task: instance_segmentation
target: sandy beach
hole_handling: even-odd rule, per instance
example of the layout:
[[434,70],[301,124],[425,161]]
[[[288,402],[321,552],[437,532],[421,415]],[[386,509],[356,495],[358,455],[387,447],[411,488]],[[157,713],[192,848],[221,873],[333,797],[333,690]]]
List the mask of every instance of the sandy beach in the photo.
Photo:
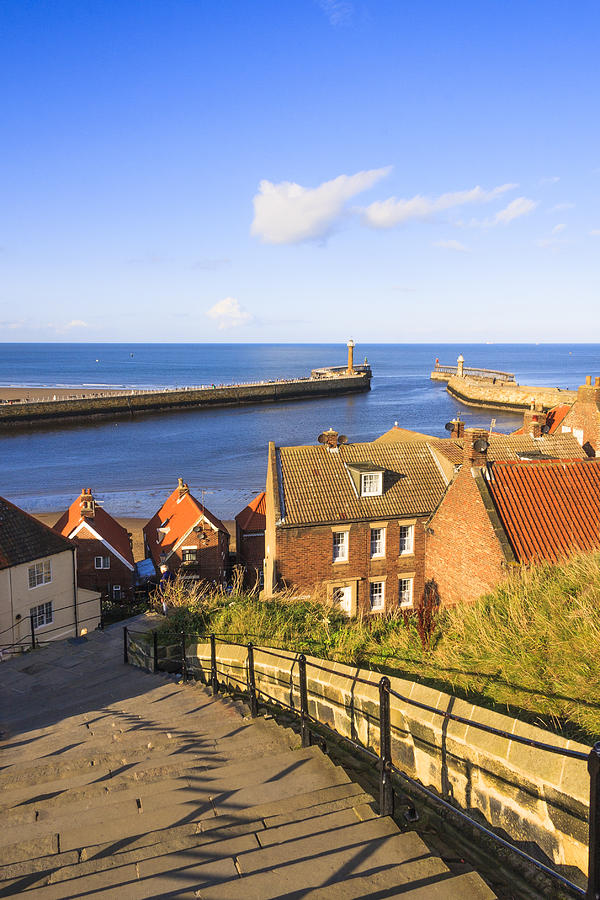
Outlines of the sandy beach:
[[[132,535],[134,560],[137,561],[144,559],[144,547],[142,530],[148,519],[129,517],[115,517],[118,522]],[[33,514],[36,519],[51,527],[56,523],[62,514],[62,511],[57,512]],[[223,523],[230,533],[230,551],[235,553],[235,521],[226,519]]]

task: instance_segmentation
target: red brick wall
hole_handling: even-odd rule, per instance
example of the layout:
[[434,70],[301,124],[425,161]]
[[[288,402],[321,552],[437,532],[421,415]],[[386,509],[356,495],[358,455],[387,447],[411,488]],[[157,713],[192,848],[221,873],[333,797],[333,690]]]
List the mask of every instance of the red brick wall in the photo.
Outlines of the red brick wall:
[[265,553],[265,536],[263,531],[261,534],[251,532],[247,533],[238,527],[237,532],[236,548],[238,563],[246,568],[249,578],[253,584],[256,579],[257,573],[262,573]]
[[[350,527],[348,561],[333,563],[333,545],[332,530],[330,526],[310,526],[295,528],[277,528],[277,556],[276,565],[279,581],[286,585],[324,598],[327,593],[323,583],[329,581],[358,580],[357,604],[359,613],[370,613],[369,578],[386,577],[385,588],[385,601],[386,611],[398,610],[398,573],[414,573],[413,600],[415,608],[421,604],[424,585],[425,549],[424,517],[416,520],[387,520],[385,558],[370,559],[370,522],[353,523]],[[399,555],[399,526],[414,523],[414,553],[409,555]]]
[[[171,572],[176,573],[181,569],[182,574],[188,573],[204,580],[222,582],[225,577],[228,563],[229,541],[229,535],[220,531],[216,532],[207,525],[204,530],[206,540],[201,541],[196,533],[192,533],[183,541],[183,545],[168,559],[167,564]],[[199,560],[195,563],[183,563],[183,546],[196,548]]]
[[[112,595],[112,589],[114,585],[120,585],[122,592],[128,592],[132,585],[133,573],[118,557],[111,553],[102,542],[94,538],[86,538],[83,531],[73,539],[77,547],[77,582],[80,587],[101,592],[104,596]],[[95,569],[95,560],[97,556],[110,556],[110,569]]]
[[473,601],[493,588],[505,574],[505,556],[493,530],[480,493],[469,466],[464,464],[462,469],[448,490],[430,523],[427,538],[425,576],[427,580],[432,579],[437,583],[441,602],[445,605],[452,605],[467,601]]
[[578,399],[567,414],[559,427],[559,432],[568,427],[569,431],[583,430],[583,449],[591,456],[600,455],[600,412],[598,408],[598,400],[600,400],[600,389],[593,386],[583,385],[578,389]]

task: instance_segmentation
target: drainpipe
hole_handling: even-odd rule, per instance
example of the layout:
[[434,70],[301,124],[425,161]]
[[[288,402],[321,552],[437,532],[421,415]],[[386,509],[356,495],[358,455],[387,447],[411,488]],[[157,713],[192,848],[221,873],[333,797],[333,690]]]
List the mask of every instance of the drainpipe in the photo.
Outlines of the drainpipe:
[[79,636],[78,635],[78,627],[77,604],[77,579],[76,556],[76,548],[74,547],[72,551],[73,577],[74,612],[75,637]]

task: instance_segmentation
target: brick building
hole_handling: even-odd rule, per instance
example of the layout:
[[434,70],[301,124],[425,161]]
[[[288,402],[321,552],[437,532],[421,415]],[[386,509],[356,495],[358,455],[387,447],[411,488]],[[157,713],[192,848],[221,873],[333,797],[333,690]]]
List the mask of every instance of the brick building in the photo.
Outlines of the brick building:
[[238,563],[245,568],[247,583],[256,584],[257,578],[262,584],[265,547],[266,508],[266,493],[263,491],[254,498],[235,518],[236,526],[236,551]]
[[158,571],[163,564],[174,574],[180,573],[190,579],[223,582],[227,571],[229,548],[229,534],[224,524],[190,494],[188,485],[179,478],[177,487],[150,521],[143,528],[146,555],[152,558]]
[[410,609],[420,604],[424,588],[425,522],[444,494],[447,482],[439,457],[426,440],[377,442],[349,444],[331,429],[319,437],[321,443],[313,446],[283,447],[269,446],[266,500],[265,595],[269,596],[279,587],[290,586],[338,607],[349,615]]
[[[474,600],[494,588],[513,566],[536,559],[555,561],[575,549],[590,549],[600,546],[599,516],[600,510],[600,464],[589,459],[573,435],[569,433],[505,436],[468,428],[463,436],[463,462],[427,525],[427,538],[425,576],[436,584],[441,602],[448,605]],[[534,419],[532,431],[537,434],[540,420]]]
[[592,385],[592,376],[587,376],[585,384],[578,387],[577,398],[573,404],[557,406],[546,413],[534,408],[525,412],[524,426],[515,433],[521,433],[531,427],[532,420],[541,429],[550,434],[565,433],[572,433],[586,452],[589,457],[600,456],[600,377],[596,377]]
[[80,586],[89,590],[98,591],[105,597],[119,599],[130,591],[132,586],[134,565],[131,536],[111,515],[98,505],[90,489],[82,489],[80,495],[54,525],[53,530],[74,542],[78,548],[77,559],[77,579]]

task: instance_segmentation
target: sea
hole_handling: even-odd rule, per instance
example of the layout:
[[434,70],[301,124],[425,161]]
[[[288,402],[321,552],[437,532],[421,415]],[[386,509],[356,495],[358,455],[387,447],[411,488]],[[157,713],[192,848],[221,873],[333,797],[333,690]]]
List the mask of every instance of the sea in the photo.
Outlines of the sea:
[[[150,518],[181,477],[213,513],[224,519],[232,519],[265,484],[268,441],[286,445],[313,444],[322,430],[332,427],[353,442],[370,441],[397,423],[403,427],[444,437],[446,423],[459,412],[469,426],[494,424],[497,430],[511,431],[523,421],[520,415],[463,406],[447,394],[444,384],[429,380],[436,357],[443,364],[454,364],[461,352],[467,365],[514,372],[518,383],[575,388],[590,374],[600,374],[600,344],[356,344],[355,362],[369,361],[373,371],[372,390],[365,394],[234,408],[176,412],[26,431],[0,433],[0,494],[30,512],[56,512],[70,504],[83,487],[90,487],[108,511],[117,516]],[[173,387],[203,384],[226,384],[307,376],[314,367],[346,364],[346,344],[120,344],[66,343],[34,344],[0,343],[0,386],[119,388]]]

